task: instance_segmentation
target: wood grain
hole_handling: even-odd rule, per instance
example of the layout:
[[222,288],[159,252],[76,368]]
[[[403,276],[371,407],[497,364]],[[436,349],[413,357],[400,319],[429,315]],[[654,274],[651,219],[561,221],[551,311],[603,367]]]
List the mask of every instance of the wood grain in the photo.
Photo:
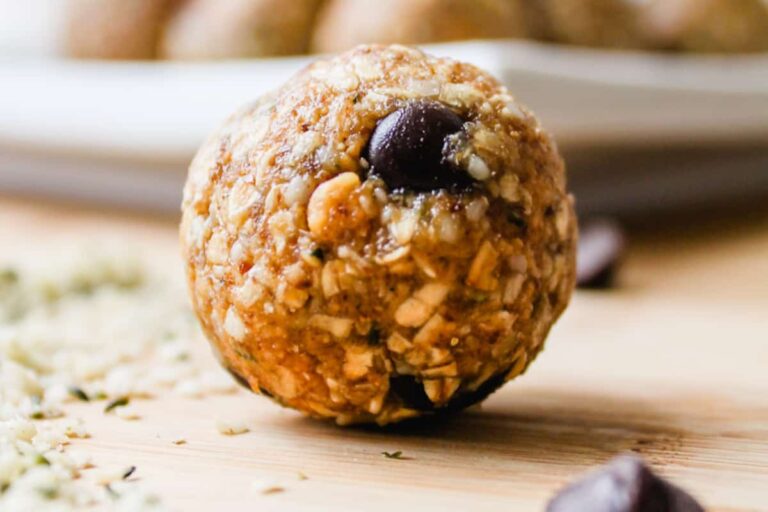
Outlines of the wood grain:
[[[490,398],[483,406],[446,421],[427,422],[386,430],[369,428],[343,429],[307,419],[245,392],[196,400],[162,398],[135,404],[143,419],[131,423],[105,414],[98,405],[76,404],[70,412],[85,418],[94,437],[77,443],[101,465],[138,466],[136,476],[158,492],[177,511],[229,510],[413,510],[536,511],[566,481],[621,452],[639,452],[661,472],[694,493],[711,511],[768,511],[768,244],[768,221],[762,220],[706,233],[679,231],[665,237],[644,237],[635,243],[622,274],[622,287],[612,292],[580,292],[548,341],[547,348],[527,374]],[[156,251],[158,265],[178,265],[173,223],[143,219],[127,219],[5,200],[0,201],[0,237],[4,255],[33,250],[36,237],[86,238],[106,234],[143,241],[148,251]],[[219,434],[214,426],[217,417],[248,417],[252,432],[231,438]],[[251,489],[255,480],[276,481],[286,491],[265,496]],[[405,460],[386,459],[380,452],[402,450]],[[181,437],[187,444],[172,444]]]

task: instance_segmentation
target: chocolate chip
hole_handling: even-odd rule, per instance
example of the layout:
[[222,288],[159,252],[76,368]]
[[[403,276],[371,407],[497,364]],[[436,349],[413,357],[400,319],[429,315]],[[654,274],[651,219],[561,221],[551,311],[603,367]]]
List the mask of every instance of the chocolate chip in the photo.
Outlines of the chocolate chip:
[[371,166],[371,173],[380,177],[392,190],[401,189],[417,191],[429,191],[441,189],[466,189],[472,185],[472,181],[468,174],[448,158],[448,136],[462,132],[463,120],[446,106],[436,101],[415,101],[390,114],[379,122],[373,133],[367,148],[366,156]]
[[599,289],[606,289],[612,287],[615,283],[617,271],[620,265],[625,248],[625,238],[622,230],[618,224],[608,219],[601,219],[585,223],[581,228],[578,245],[577,270],[577,284],[580,288]]
[[547,505],[546,512],[704,512],[703,508],[687,493],[657,476],[642,460],[634,456],[627,455],[618,457],[594,473],[570,485],[558,493]]
[[406,407],[422,411],[430,411],[435,407],[426,394],[422,383],[413,376],[409,375],[398,375],[390,377],[390,391],[395,397],[399,398]]
[[487,380],[474,391],[466,391],[457,393],[450,401],[446,407],[452,411],[456,411],[464,409],[484,400],[491,394],[500,388],[506,381],[506,376],[509,370],[505,370],[494,375]]
[[423,382],[410,375],[399,375],[390,378],[390,393],[399,398],[406,407],[420,411],[453,412],[459,411],[484,400],[505,383],[508,370],[504,370],[491,377],[475,390],[471,391],[465,391],[459,390],[446,405],[437,409],[426,394],[424,389]]

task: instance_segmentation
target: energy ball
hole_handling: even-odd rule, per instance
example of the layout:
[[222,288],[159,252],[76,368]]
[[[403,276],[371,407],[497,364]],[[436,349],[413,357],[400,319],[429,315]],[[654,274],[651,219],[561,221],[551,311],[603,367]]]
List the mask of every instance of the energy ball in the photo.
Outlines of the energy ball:
[[497,80],[472,65],[430,56],[405,46],[365,46],[306,68],[280,89],[234,115],[204,145],[192,162],[184,193],[181,237],[194,309],[222,364],[244,384],[284,405],[343,424],[375,422],[381,424],[470,406],[525,370],[541,350],[549,329],[566,307],[574,285],[576,221],[561,158],[552,139]]
[[166,30],[162,41],[161,50],[162,56],[169,59],[194,60],[279,56],[306,53],[309,40],[310,29],[321,0],[213,0],[190,0],[189,4],[171,21]]
[[363,43],[398,43],[413,44],[472,39],[514,38],[525,36],[525,26],[520,0],[330,0],[321,12],[313,39],[313,50],[319,52],[334,52],[346,50]]
[[157,47],[164,24],[181,2],[180,0],[67,0],[65,38],[67,54],[72,57],[87,59],[108,59],[129,60],[154,59],[157,55]]
[[648,24],[648,30],[660,47],[675,50],[699,52],[751,52],[768,51],[768,1],[764,0],[651,0],[647,8],[646,20]]

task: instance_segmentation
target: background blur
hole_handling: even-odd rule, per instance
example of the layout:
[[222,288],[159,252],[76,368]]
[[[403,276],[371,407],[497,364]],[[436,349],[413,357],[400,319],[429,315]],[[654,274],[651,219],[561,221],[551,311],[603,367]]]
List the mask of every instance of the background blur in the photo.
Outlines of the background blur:
[[768,192],[768,8],[763,0],[417,0],[0,0],[0,82],[0,193],[12,196],[47,197],[98,205],[170,213],[177,212],[186,166],[203,138],[235,108],[283,82],[318,53],[335,52],[364,42],[399,42],[426,45],[431,52],[477,63],[497,76],[542,119],[544,126],[554,133],[566,157],[581,213],[588,217],[609,215],[627,221],[655,224],[660,215],[687,214],[759,209]]

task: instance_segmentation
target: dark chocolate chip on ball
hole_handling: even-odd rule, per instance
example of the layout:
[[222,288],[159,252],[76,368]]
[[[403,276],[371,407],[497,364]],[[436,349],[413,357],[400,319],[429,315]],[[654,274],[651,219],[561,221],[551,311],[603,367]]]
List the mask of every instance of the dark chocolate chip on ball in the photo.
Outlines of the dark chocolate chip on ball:
[[480,385],[477,389],[470,391],[461,391],[452,397],[447,406],[450,411],[458,411],[466,408],[483,401],[489,396],[500,388],[506,381],[506,377],[510,370],[504,370],[494,375]]
[[471,391],[461,390],[454,395],[448,403],[440,407],[436,407],[427,396],[422,381],[410,375],[399,375],[390,378],[390,393],[399,399],[405,407],[421,411],[430,411],[451,413],[462,410],[484,400],[505,383],[508,370],[495,374],[476,389]]
[[449,150],[449,136],[462,132],[463,120],[447,106],[435,101],[415,101],[383,118],[375,128],[367,148],[366,156],[370,164],[370,172],[379,177],[393,190],[431,191],[442,189],[466,189],[472,185],[472,181],[467,172],[458,167],[448,156]]
[[703,507],[692,497],[684,491],[659,477],[639,458],[627,455],[618,457],[595,472],[568,486],[557,494],[547,505],[546,512],[704,512]]
[[422,382],[410,375],[398,375],[390,378],[389,384],[391,394],[400,399],[404,406],[415,410],[426,411],[433,409],[433,404],[426,394]]

